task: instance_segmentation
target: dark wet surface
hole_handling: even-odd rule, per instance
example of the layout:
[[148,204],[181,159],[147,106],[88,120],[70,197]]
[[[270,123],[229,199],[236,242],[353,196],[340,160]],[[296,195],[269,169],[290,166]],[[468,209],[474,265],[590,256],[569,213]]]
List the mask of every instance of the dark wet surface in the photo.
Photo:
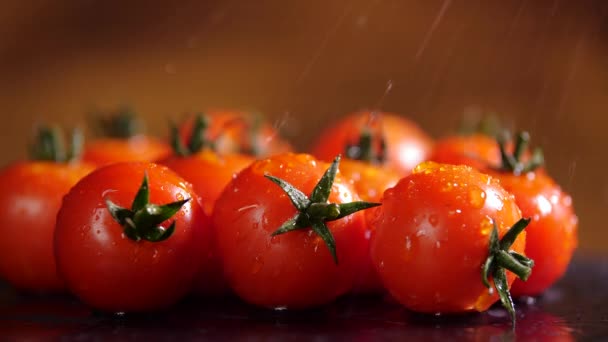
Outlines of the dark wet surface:
[[411,313],[386,298],[378,297],[353,298],[347,297],[320,309],[302,312],[268,311],[255,308],[233,299],[210,302],[198,299],[189,299],[168,311],[155,314],[117,317],[97,314],[70,297],[38,297],[18,295],[4,285],[0,290],[0,340],[74,339],[79,340],[199,340],[203,339],[218,340],[314,340],[319,341],[345,339],[358,341],[379,340],[474,340],[478,341],[512,339],[547,341],[590,340],[608,340],[608,257],[600,258],[577,257],[572,264],[566,277],[539,299],[522,299],[517,304],[518,316],[517,327],[513,333],[505,311],[497,305],[486,313],[455,316],[430,316]]

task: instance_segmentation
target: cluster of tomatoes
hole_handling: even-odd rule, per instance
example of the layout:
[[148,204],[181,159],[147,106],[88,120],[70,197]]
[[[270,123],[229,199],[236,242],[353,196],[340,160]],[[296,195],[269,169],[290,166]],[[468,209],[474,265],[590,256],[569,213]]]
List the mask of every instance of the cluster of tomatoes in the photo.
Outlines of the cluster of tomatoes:
[[57,129],[42,129],[31,150],[34,160],[13,163],[0,171],[0,235],[0,276],[19,290],[42,293],[67,290],[95,309],[110,312],[139,312],[167,308],[188,294],[215,296],[235,294],[250,304],[277,309],[299,309],[322,305],[348,293],[388,293],[410,310],[431,313],[451,313],[486,310],[499,299],[514,317],[512,296],[538,295],[563,275],[576,246],[577,219],[570,198],[546,173],[541,152],[527,150],[529,135],[520,132],[514,140],[478,134],[447,137],[434,141],[415,124],[404,117],[390,113],[360,112],[347,116],[321,133],[310,154],[293,154],[291,147],[263,118],[236,112],[218,112],[193,116],[171,129],[171,139],[166,142],[138,133],[133,115],[126,112],[105,118],[99,125],[107,136],[90,142],[79,154],[81,139],[77,133],[67,145]]

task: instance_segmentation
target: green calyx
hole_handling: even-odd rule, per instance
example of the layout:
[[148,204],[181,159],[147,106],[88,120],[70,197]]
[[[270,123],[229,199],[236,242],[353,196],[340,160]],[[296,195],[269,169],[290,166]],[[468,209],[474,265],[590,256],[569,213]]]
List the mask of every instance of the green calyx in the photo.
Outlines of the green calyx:
[[122,139],[128,139],[137,135],[143,131],[143,124],[138,118],[134,110],[129,107],[123,107],[109,114],[99,113],[94,113],[91,115],[92,125],[95,128],[97,135],[104,137]]
[[353,143],[347,144],[345,150],[345,156],[350,159],[364,161],[373,164],[383,164],[386,159],[386,142],[381,127],[380,117],[379,114],[372,112],[366,125],[362,129],[357,142]]
[[515,143],[513,153],[509,154],[506,149],[506,143],[509,139],[507,134],[499,135],[497,139],[501,156],[501,166],[497,169],[502,172],[509,172],[515,175],[519,175],[531,172],[542,166],[544,163],[544,157],[541,149],[539,148],[534,149],[531,158],[527,161],[522,161],[522,156],[528,147],[530,139],[529,133],[524,131],[517,134]]
[[194,123],[192,129],[186,138],[187,144],[184,144],[178,126],[173,123],[171,125],[171,144],[174,151],[178,156],[185,157],[192,155],[206,148],[215,149],[214,142],[206,139],[206,131],[209,125],[207,116],[201,114],[197,114],[194,119]]
[[468,135],[479,134],[494,138],[498,136],[503,130],[501,121],[496,113],[489,113],[482,116],[478,115],[465,117],[461,123],[458,131],[459,135],[467,136]]
[[499,239],[497,228],[495,224],[490,235],[489,250],[489,254],[482,267],[481,275],[483,284],[489,289],[492,288],[488,277],[492,276],[495,290],[497,291],[502,304],[507,310],[511,317],[513,328],[516,320],[514,305],[509,290],[506,274],[506,270],[509,270],[522,280],[525,281],[529,278],[534,264],[533,260],[510,249],[519,234],[526,228],[531,219],[522,218],[513,225],[501,239]]
[[337,156],[317,184],[309,197],[289,183],[279,178],[269,175],[264,176],[279,186],[288,196],[294,206],[298,211],[295,215],[283,223],[277,230],[272,233],[272,237],[292,231],[310,228],[321,237],[329,250],[336,264],[338,264],[335,241],[333,236],[326,224],[326,222],[337,220],[362,210],[378,206],[381,204],[359,201],[339,204],[331,203],[327,203],[339,165],[340,160],[340,156]]
[[78,159],[81,155],[84,142],[84,137],[81,130],[74,128],[69,137],[69,142],[66,142],[65,134],[61,128],[57,126],[43,126],[38,129],[37,134],[29,149],[30,160],[49,161],[60,163],[66,163]]
[[189,199],[174,202],[163,205],[150,204],[149,199],[149,193],[148,176],[145,174],[141,185],[133,201],[130,209],[121,207],[106,198],[105,201],[108,210],[116,222],[123,227],[125,236],[135,241],[145,240],[152,242],[159,242],[165,240],[171,236],[175,229],[176,223],[174,220],[166,229],[160,226],[161,223],[169,219],[175,215]]

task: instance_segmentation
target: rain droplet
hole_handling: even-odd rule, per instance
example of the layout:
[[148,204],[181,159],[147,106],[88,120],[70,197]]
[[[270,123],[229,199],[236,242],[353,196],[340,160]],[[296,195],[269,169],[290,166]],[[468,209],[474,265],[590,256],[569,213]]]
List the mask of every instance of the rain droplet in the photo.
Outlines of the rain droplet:
[[486,194],[484,190],[476,186],[472,186],[472,187],[469,192],[469,203],[475,208],[481,208],[485,205]]
[[485,236],[489,235],[494,226],[494,222],[493,221],[490,217],[486,216],[481,220],[480,225],[480,231],[483,236]]
[[182,193],[181,192],[176,194],[176,198],[179,202],[180,201],[184,200],[184,197]]
[[409,236],[406,236],[405,248],[409,251],[411,248],[412,244],[411,240]]
[[264,263],[262,259],[259,255],[255,257],[254,260],[252,268],[252,274],[257,274],[262,268],[264,264]]

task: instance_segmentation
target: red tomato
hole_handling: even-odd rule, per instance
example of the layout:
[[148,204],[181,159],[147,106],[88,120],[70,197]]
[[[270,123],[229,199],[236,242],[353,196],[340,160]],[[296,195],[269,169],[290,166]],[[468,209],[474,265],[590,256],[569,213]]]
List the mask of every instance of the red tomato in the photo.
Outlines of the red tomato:
[[[173,157],[160,163],[167,166],[192,184],[196,193],[200,194],[201,202],[206,213],[211,216],[216,200],[229,182],[243,169],[255,160],[250,156],[235,154],[220,156],[208,149],[187,157]],[[203,263],[195,282],[194,291],[201,295],[221,295],[227,292],[228,288],[223,277],[219,261],[212,250]]]
[[[192,187],[183,179],[165,167],[149,163],[136,162],[115,164],[98,169],[81,180],[66,196],[57,217],[57,225],[55,235],[55,254],[59,273],[65,279],[68,289],[87,304],[102,311],[117,312],[145,311],[169,307],[191,290],[192,283],[203,259],[209,251],[210,235],[209,222]],[[147,174],[149,201],[145,197],[145,184],[139,185]]]
[[441,139],[436,142],[429,160],[440,163],[459,165],[467,165],[475,168],[479,170],[484,170],[490,165],[492,166],[499,165],[501,160],[500,149],[495,139],[486,135],[477,134],[466,136],[452,136]]
[[59,163],[47,161],[19,162],[4,168],[0,173],[0,186],[3,190],[0,194],[0,233],[7,238],[0,239],[0,276],[17,289],[36,292],[51,292],[63,290],[65,286],[56,271],[52,240],[55,228],[55,218],[60,207],[62,198],[80,179],[93,170],[93,166],[77,163]]
[[[205,139],[215,142],[215,150],[220,154],[242,153],[252,155],[258,157],[266,157],[276,154],[288,152],[293,150],[292,146],[284,139],[280,135],[277,129],[264,120],[261,116],[245,112],[226,110],[213,110],[205,112],[205,115],[208,119],[208,126],[205,132]],[[188,141],[193,127],[196,116],[190,116],[181,124],[179,130],[183,140]]]
[[131,111],[127,109],[123,109],[109,115],[95,117],[94,125],[102,138],[92,141],[87,144],[83,153],[83,160],[101,166],[119,162],[140,161],[155,161],[169,155],[171,150],[169,145],[158,139],[145,135],[140,132],[141,125],[135,114]]
[[[218,200],[213,215],[215,241],[228,283],[241,298],[250,303],[265,307],[281,309],[295,309],[311,307],[328,303],[351,289],[355,275],[366,255],[365,220],[362,213],[347,214],[352,211],[345,210],[344,203],[359,200],[351,187],[338,175],[332,183],[337,162],[327,171],[327,164],[319,162],[311,156],[303,154],[283,154],[255,162],[240,173],[226,188]],[[293,187],[289,197],[285,191],[286,186],[285,181]]]
[[[539,295],[563,275],[566,270],[578,243],[577,238],[578,219],[573,209],[571,197],[566,193],[547,175],[546,171],[536,169],[542,165],[542,155],[538,149],[528,161],[522,161],[514,154],[506,153],[510,160],[503,161],[500,170],[487,168],[487,172],[499,179],[503,187],[515,196],[516,201],[524,216],[533,218],[527,230],[526,255],[534,259],[535,265],[533,274],[527,282],[516,281],[513,286],[513,295],[517,296],[528,295]],[[519,134],[514,149],[526,152],[529,135],[524,132]]]
[[429,136],[413,122],[398,114],[378,112],[358,112],[345,117],[323,131],[313,147],[312,154],[321,159],[330,161],[336,154],[343,154],[348,146],[357,144],[361,136],[367,130],[371,132],[375,141],[376,149],[386,149],[383,158],[383,164],[399,171],[403,174],[409,174],[414,166],[427,159],[432,150],[433,142]]
[[[396,185],[401,178],[400,174],[396,171],[389,168],[376,166],[366,162],[348,159],[342,159],[340,166],[340,172],[344,179],[348,180],[353,186],[357,194],[363,201],[374,202],[380,202],[383,194],[385,190]],[[365,261],[365,263],[360,266],[358,275],[355,280],[355,284],[353,288],[353,292],[360,293],[375,293],[382,292],[384,288],[369,257]],[[366,219],[366,237],[369,243],[374,233],[372,223],[375,219],[380,208],[372,208],[364,212]]]
[[[194,189],[200,196],[204,210],[210,216],[213,210],[216,200],[229,182],[243,169],[254,161],[253,157],[242,154],[234,154],[218,155],[215,151],[217,145],[212,141],[206,139],[208,127],[205,126],[205,117],[197,116],[192,123],[191,132],[179,132],[174,128],[172,135],[172,142],[175,151],[173,156],[160,162],[176,172],[193,185]],[[198,275],[194,289],[195,293],[201,295],[222,295],[227,293],[229,289],[223,277],[217,254],[213,249],[205,260]],[[185,140],[188,144],[184,145]]]
[[[506,292],[516,276],[510,272],[504,273],[503,264],[496,261],[500,253],[523,255],[525,244],[525,233],[520,234],[510,247],[504,238],[499,244],[494,234],[503,239],[512,226],[521,229],[521,215],[513,196],[504,190],[496,180],[469,167],[426,162],[416,167],[411,175],[404,178],[394,187],[385,192],[381,211],[371,249],[372,259],[386,288],[398,301],[411,310],[428,313],[449,313],[487,310],[498,298],[497,291],[488,291],[481,280],[480,271],[488,259],[490,244],[497,249],[489,255],[494,258],[492,275],[497,286]],[[530,272],[529,262],[525,265],[520,265],[526,272],[519,273],[524,277]],[[503,304],[508,306],[513,304],[509,301]]]
[[83,160],[99,166],[105,166],[113,163],[135,161],[149,162],[158,160],[170,154],[171,149],[167,144],[155,138],[142,135],[138,135],[127,139],[117,139],[113,138],[99,139],[88,143],[83,154]]

